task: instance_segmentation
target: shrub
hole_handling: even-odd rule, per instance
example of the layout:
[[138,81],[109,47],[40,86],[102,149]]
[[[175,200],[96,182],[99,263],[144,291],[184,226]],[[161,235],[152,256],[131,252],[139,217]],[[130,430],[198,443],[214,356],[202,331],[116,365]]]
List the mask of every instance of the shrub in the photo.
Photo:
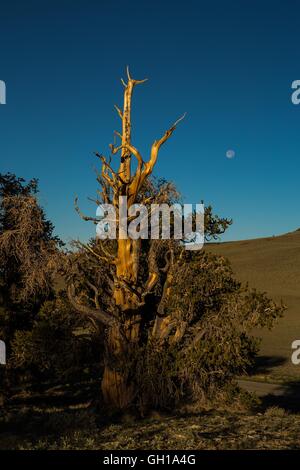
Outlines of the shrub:
[[173,273],[172,284],[165,315],[172,315],[176,320],[176,329],[161,343],[150,341],[141,349],[137,348],[132,357],[135,369],[129,361],[127,366],[136,372],[135,380],[140,407],[172,408],[182,400],[211,401],[232,400],[236,393],[237,388],[234,383],[234,378],[238,375],[246,372],[247,368],[252,364],[259,347],[259,340],[251,335],[251,330],[255,327],[271,327],[282,314],[285,308],[281,305],[277,305],[264,294],[249,289],[234,279],[230,265],[226,259],[206,252],[194,253],[185,252]]
[[28,331],[17,330],[12,341],[12,350],[8,366],[22,375],[29,371],[33,382],[41,379],[64,380],[80,379],[93,372],[93,367],[99,374],[101,344],[94,330],[76,314],[72,310],[64,296],[54,300],[45,302],[35,318],[32,329]]

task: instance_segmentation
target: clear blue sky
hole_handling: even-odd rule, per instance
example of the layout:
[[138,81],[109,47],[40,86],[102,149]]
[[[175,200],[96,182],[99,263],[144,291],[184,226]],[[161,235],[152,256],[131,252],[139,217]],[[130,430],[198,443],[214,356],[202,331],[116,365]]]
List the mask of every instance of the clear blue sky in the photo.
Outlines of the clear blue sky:
[[[175,181],[187,201],[211,203],[218,214],[234,218],[234,222],[224,239],[242,239],[283,233],[300,227],[299,194],[300,154],[300,107],[291,103],[291,82],[300,78],[300,2],[271,0],[159,1],[30,0],[24,1],[1,1],[0,52],[0,79],[7,83],[7,104],[0,106],[0,172],[10,171],[27,178],[36,177],[40,180],[40,201],[56,227],[56,232],[64,239],[94,236],[94,226],[82,221],[74,211],[73,200],[77,193],[83,209],[94,215],[95,208],[86,198],[95,195],[96,185],[92,166],[97,162],[92,152],[96,150],[107,153],[114,129],[119,129],[120,123],[112,104],[122,104],[122,87],[119,80],[129,63],[134,78],[149,78],[149,82],[135,89],[133,119],[133,142],[146,157],[153,140],[158,137],[186,110],[187,116],[163,148],[155,173]],[[225,157],[227,149],[235,149],[236,157],[230,160]]]

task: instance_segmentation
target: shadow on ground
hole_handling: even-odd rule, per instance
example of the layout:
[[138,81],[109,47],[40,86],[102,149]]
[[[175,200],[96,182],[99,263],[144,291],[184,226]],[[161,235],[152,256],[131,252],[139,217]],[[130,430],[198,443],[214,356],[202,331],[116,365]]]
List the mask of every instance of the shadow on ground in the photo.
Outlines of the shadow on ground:
[[[279,407],[287,411],[295,413],[300,413],[300,380],[285,380],[284,383],[280,384],[271,383],[271,381],[264,382],[256,380],[256,376],[261,375],[272,377],[272,372],[277,368],[286,364],[287,360],[284,356],[265,356],[267,355],[257,357],[253,366],[248,372],[249,382],[243,382],[243,388],[246,388],[248,391],[256,393],[260,399],[264,410],[270,407]],[[253,376],[253,382],[251,379]]]
[[287,363],[288,361],[286,357],[280,356],[258,356],[255,360],[255,362],[253,366],[250,371],[249,370],[250,375],[255,374],[267,374],[271,372],[274,368],[281,366]]
[[269,407],[274,406],[279,407],[289,412],[296,413],[300,413],[300,381],[291,381],[281,386],[278,387],[278,392],[277,392],[261,397],[262,407],[265,409]]

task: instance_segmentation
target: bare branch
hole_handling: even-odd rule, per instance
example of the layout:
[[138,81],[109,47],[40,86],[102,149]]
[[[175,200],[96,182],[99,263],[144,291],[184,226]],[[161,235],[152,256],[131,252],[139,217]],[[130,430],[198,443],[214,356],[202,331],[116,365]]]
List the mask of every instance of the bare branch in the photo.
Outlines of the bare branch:
[[134,84],[141,84],[149,80],[147,79],[149,78],[146,78],[142,80],[133,80]]
[[142,296],[144,297],[150,293],[153,289],[157,283],[159,276],[159,270],[157,264],[157,244],[156,242],[152,240],[149,251],[148,256],[148,278],[145,287],[144,292]]
[[[142,302],[142,298],[141,293],[130,284],[125,278],[119,277],[117,282],[120,284],[133,294],[138,298],[139,302]],[[142,305],[143,303],[139,304]]]
[[152,331],[152,336],[156,338],[157,340],[161,342],[166,339],[170,334],[172,330],[176,327],[176,320],[172,319],[171,316],[168,316],[163,318],[157,317],[156,317]]
[[176,128],[176,127],[180,121],[184,119],[186,113],[179,118],[175,122],[165,133],[159,140],[154,141],[153,145],[152,146],[150,156],[150,160],[145,164],[145,168],[142,175],[141,179],[141,183],[151,174],[157,160],[158,154],[160,148],[172,134]]
[[129,71],[129,67],[127,64],[126,69],[127,77],[130,82],[131,78]]
[[128,77],[128,82],[130,82],[134,85],[139,84],[141,84],[148,80],[147,78],[142,80],[138,80],[132,79],[131,75],[130,77],[129,66],[127,65],[126,69],[127,79]]
[[179,124],[178,123],[184,119],[187,113],[186,112],[176,121],[175,122],[172,127],[176,128],[175,127]]
[[99,297],[99,293],[97,287],[93,284],[87,280],[86,279],[86,283],[94,292],[94,302],[97,309],[98,310],[100,310]]
[[122,137],[121,133],[117,132],[119,131],[114,131],[115,135],[117,135],[121,140],[122,138]]
[[192,340],[189,344],[186,349],[186,351],[190,351],[191,349],[197,345],[197,344],[206,333],[205,329],[201,329],[192,339]]
[[144,162],[138,150],[132,145],[128,143],[115,147],[113,147],[111,143],[110,146],[112,149],[112,153],[114,154],[121,150],[122,149],[126,149],[132,153],[136,158],[138,162],[138,168],[141,169],[144,163]]
[[119,116],[122,120],[123,118],[123,114],[120,108],[116,105],[114,105],[114,107],[118,113]]
[[78,196],[76,196],[74,201],[75,209],[76,211],[83,220],[88,221],[92,221],[96,224],[100,223],[99,222],[99,219],[93,217],[85,216],[81,211],[78,205]]
[[114,262],[113,260],[106,257],[102,256],[97,253],[87,244],[85,244],[79,241],[77,241],[74,243],[80,246],[91,253],[92,254],[97,258],[102,261],[104,261],[110,264],[114,264]]
[[105,247],[103,242],[98,244],[100,245],[99,246],[104,253],[108,258],[114,259],[115,257],[115,256],[108,252]]
[[106,313],[99,309],[94,309],[85,305],[80,304],[77,299],[76,296],[74,284],[70,284],[67,289],[68,298],[73,308],[80,313],[88,317],[93,319],[97,322],[101,322],[103,324],[107,326],[112,326],[117,321],[115,317]]
[[[97,152],[95,152],[95,154],[102,162],[102,171],[101,176],[106,180],[109,185],[110,186],[116,190],[116,181],[118,180],[120,184],[125,184],[125,181],[121,178],[120,174],[114,171],[110,165],[110,163],[106,161],[105,157]],[[111,143],[110,146],[112,150],[112,153],[114,153],[114,147]],[[108,170],[111,174],[111,177],[108,173]]]
[[174,254],[173,250],[168,250],[170,251],[166,252],[165,257],[166,264],[163,269],[162,267],[160,270],[165,273],[169,271],[170,267],[173,265],[174,261]]
[[173,250],[170,250],[170,255],[168,268],[167,272],[167,276],[163,287],[163,290],[160,302],[157,309],[158,314],[162,316],[165,314],[165,308],[167,304],[169,296],[170,296],[170,288],[172,284],[173,279],[172,266],[173,268],[174,258]]

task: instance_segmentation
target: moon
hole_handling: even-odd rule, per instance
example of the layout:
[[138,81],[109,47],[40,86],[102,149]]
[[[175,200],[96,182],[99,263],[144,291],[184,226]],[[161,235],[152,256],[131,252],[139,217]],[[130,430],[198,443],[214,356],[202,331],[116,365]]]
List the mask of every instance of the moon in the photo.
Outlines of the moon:
[[227,150],[226,155],[227,158],[230,159],[234,158],[235,156],[235,151],[231,149],[229,150]]

